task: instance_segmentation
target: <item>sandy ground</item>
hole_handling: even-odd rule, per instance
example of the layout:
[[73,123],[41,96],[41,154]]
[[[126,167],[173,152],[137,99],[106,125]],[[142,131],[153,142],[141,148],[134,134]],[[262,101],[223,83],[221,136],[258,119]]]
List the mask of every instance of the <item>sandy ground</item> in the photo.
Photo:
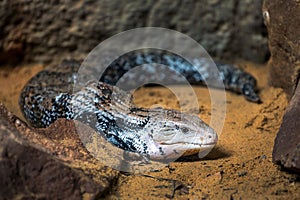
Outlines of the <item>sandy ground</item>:
[[[258,78],[260,94],[263,104],[256,104],[246,101],[242,96],[226,92],[226,117],[223,129],[219,137],[219,142],[207,157],[200,159],[196,156],[191,156],[172,163],[162,169],[142,175],[132,175],[125,173],[121,175],[118,182],[107,197],[111,199],[168,199],[172,198],[177,199],[294,199],[300,199],[300,189],[299,176],[280,171],[277,166],[272,163],[272,150],[276,134],[280,124],[287,101],[285,94],[281,90],[267,86],[267,67],[244,62],[239,64]],[[194,90],[198,98],[199,109],[194,109],[189,100],[183,102],[174,95],[170,90],[160,87],[141,88],[134,93],[136,104],[145,107],[150,107],[154,105],[158,105],[169,108],[179,109],[198,114],[205,122],[209,123],[211,116],[210,97],[206,88],[195,85]],[[18,105],[18,97],[21,89],[28,79],[43,68],[40,64],[30,66],[0,67],[0,101],[11,111],[21,117]],[[179,92],[179,97],[192,97],[186,86],[176,86]]]

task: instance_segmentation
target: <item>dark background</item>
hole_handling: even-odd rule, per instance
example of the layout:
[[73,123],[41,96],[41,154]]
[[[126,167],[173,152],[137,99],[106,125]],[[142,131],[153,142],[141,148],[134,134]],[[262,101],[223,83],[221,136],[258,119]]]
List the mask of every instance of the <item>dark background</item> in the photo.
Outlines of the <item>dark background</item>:
[[213,57],[223,60],[231,61],[240,60],[247,60],[263,64],[269,57],[266,28],[263,23],[262,15],[261,0],[224,0],[183,0],[169,0],[147,1],[138,0],[128,1],[113,1],[109,0],[95,1],[68,0],[64,1],[54,0],[47,1],[33,0],[1,0],[0,5],[0,64],[15,63],[57,63],[66,58],[83,58],[97,45],[102,41],[115,34],[132,28],[149,26],[170,28],[186,34],[199,42]]

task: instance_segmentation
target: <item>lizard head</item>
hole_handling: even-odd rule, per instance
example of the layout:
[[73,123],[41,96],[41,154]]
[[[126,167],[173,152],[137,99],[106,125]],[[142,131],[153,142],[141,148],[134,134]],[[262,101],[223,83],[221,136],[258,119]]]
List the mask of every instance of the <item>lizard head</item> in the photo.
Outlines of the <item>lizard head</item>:
[[196,116],[179,112],[174,110],[167,110],[159,108],[149,110],[149,120],[147,124],[144,128],[144,131],[148,132],[149,137],[153,141],[152,145],[148,146],[147,154],[149,155],[151,159],[161,160],[164,159],[175,159],[183,155],[189,155],[201,152],[206,155],[214,146],[217,142],[218,138],[216,132],[199,118]]

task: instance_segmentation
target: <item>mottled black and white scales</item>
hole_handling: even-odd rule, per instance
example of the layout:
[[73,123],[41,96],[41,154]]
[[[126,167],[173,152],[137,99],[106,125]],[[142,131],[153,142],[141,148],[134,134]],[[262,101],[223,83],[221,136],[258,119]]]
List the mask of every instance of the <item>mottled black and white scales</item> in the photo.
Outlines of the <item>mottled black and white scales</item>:
[[[211,144],[217,140],[214,131],[203,122],[195,116],[191,116],[174,110],[137,108],[131,103],[131,94],[114,86],[117,82],[127,71],[136,66],[144,64],[158,63],[168,66],[182,75],[192,84],[204,84],[208,79],[217,77],[210,77],[209,68],[203,70],[205,73],[200,74],[192,65],[197,65],[201,66],[205,60],[195,58],[192,64],[179,56],[168,52],[160,51],[151,52],[147,51],[134,51],[126,54],[111,63],[99,81],[87,83],[81,90],[72,94],[75,79],[81,63],[74,60],[65,60],[58,66],[42,71],[32,78],[24,88],[21,94],[19,102],[22,112],[30,124],[36,127],[46,127],[59,118],[75,119],[83,121],[99,132],[108,141],[122,149],[146,155],[157,154],[164,155],[172,145],[190,143],[182,137],[183,142],[178,141],[174,142],[163,141],[158,145],[160,138],[153,132],[157,132],[157,126],[162,133],[181,131],[183,135],[188,138],[188,133],[194,134],[198,127],[203,128],[207,134],[203,137],[207,144]],[[247,100],[259,103],[260,99],[256,92],[256,81],[253,76],[240,69],[228,64],[217,63],[217,67],[219,71],[218,77],[224,84],[226,89],[243,94]],[[147,65],[147,70],[155,71],[155,66]],[[206,144],[200,144],[191,141],[191,144],[205,146]],[[139,77],[141,80],[145,77]]]

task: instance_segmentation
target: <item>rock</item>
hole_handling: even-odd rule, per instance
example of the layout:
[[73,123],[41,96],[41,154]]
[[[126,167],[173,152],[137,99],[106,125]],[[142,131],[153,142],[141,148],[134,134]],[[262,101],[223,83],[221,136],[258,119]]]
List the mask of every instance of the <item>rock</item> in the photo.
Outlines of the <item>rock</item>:
[[285,114],[279,131],[275,140],[275,143],[273,151],[273,162],[277,163],[290,170],[293,170],[300,173],[300,115],[300,83],[299,81],[294,95],[289,103],[288,107]]
[[268,56],[266,30],[263,24],[261,13],[261,0],[254,1],[248,0],[242,1],[230,0],[226,1],[216,0],[198,1],[194,0],[142,1],[137,0],[129,1],[64,1],[51,1],[19,0],[11,1],[5,0],[0,3],[0,28],[3,32],[0,36],[0,62],[22,61],[27,62],[58,63],[65,58],[83,58],[102,41],[120,32],[137,27],[157,26],[177,30],[190,36],[201,44],[212,56],[222,59],[232,60],[237,59],[245,59],[257,62],[264,62]]
[[[27,127],[25,123],[9,112],[0,104],[0,193],[1,199],[95,199],[104,196],[111,188],[111,184],[114,183],[118,176],[117,172],[106,167],[100,164],[87,154],[81,146],[73,146],[78,143],[78,139],[71,135],[65,133],[67,128],[60,130],[62,135],[51,134],[48,139],[41,133],[48,134],[45,129],[32,129]],[[75,141],[73,144],[65,141]]]
[[[268,64],[270,76],[270,85],[277,87],[281,87],[287,93],[290,100],[289,105],[284,116],[281,126],[276,138],[273,153],[273,162],[277,163],[290,170],[300,171],[300,89],[299,83],[300,61],[300,24],[298,19],[300,18],[300,4],[298,0],[290,0],[286,1],[280,0],[265,0],[263,4],[263,12],[264,20],[268,30],[269,36],[269,46],[271,54],[270,60]],[[298,85],[296,90],[297,83]]]
[[271,54],[271,58],[268,64],[270,73],[270,83],[272,86],[279,87],[283,88],[290,98],[292,97],[299,75],[300,67],[300,25],[299,21],[300,17],[300,4],[298,0],[290,0],[286,1],[282,0],[265,0],[263,6],[263,12],[265,23],[267,27],[269,35],[269,47]]

